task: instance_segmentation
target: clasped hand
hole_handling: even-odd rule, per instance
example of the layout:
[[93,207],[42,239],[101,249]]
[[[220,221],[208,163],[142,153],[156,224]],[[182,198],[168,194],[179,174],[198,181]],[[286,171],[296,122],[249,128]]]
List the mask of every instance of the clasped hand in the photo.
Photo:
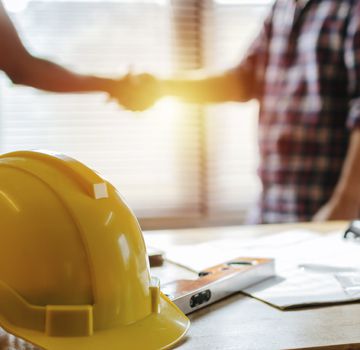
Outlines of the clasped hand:
[[126,109],[133,111],[143,111],[153,106],[157,100],[161,98],[162,96],[161,82],[157,78],[150,74],[146,73],[136,75],[129,73],[115,82],[113,87],[109,93],[111,98],[115,99],[120,105]]

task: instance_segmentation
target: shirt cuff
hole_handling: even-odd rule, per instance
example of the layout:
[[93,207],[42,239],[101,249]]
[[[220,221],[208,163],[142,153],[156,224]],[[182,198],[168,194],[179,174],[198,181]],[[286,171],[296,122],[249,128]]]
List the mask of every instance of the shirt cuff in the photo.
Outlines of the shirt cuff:
[[360,97],[353,99],[350,102],[349,112],[347,122],[347,126],[349,129],[360,128]]

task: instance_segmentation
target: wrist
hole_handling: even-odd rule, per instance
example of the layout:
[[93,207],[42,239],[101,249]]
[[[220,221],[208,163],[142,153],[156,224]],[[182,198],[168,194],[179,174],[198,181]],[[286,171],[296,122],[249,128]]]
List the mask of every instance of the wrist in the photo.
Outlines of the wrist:
[[[161,83],[161,92],[164,96],[168,96],[177,97],[182,99],[186,99],[190,93],[190,95],[193,95],[189,92],[194,90],[193,82],[190,80],[185,80],[176,78],[174,79],[165,79],[160,81]],[[195,91],[201,88],[196,86]]]
[[122,85],[123,85],[120,79],[118,80],[113,79],[109,78],[103,78],[105,79],[100,79],[98,82],[98,90],[101,91],[105,92],[112,96],[113,95],[118,91],[122,89]]
[[159,81],[159,92],[161,96],[173,96],[175,95],[174,90],[174,83],[172,80],[162,79],[160,80]]

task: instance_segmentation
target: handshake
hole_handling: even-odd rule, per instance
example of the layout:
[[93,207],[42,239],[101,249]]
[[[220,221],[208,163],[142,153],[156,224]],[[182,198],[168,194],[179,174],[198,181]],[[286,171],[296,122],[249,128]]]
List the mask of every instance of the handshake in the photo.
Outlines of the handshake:
[[164,83],[163,81],[148,73],[136,74],[137,75],[130,73],[117,80],[113,80],[110,87],[107,92],[109,93],[111,99],[116,100],[119,105],[130,111],[143,111],[151,107],[161,98],[165,95],[163,87]]

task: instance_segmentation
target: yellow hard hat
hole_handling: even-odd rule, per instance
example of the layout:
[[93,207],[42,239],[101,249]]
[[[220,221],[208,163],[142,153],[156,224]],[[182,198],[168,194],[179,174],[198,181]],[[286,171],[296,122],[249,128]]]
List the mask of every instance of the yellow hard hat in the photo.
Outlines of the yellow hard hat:
[[0,326],[9,332],[45,349],[54,350],[168,349],[184,336],[189,326],[189,320],[179,309],[160,292],[159,283],[150,277],[145,245],[140,228],[135,216],[120,197],[114,187],[84,165],[63,155],[40,152],[21,151],[0,156]]

